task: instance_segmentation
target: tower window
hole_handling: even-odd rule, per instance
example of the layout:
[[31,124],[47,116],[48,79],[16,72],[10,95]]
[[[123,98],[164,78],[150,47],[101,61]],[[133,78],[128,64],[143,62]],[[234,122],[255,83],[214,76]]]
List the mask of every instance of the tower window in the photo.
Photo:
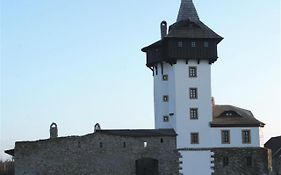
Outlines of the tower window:
[[250,130],[242,130],[242,143],[245,144],[250,144],[251,142],[251,134]]
[[221,140],[222,144],[230,144],[230,131],[228,130],[222,130],[221,133]]
[[162,78],[163,81],[167,81],[168,79],[168,75],[163,75]]
[[227,157],[223,157],[223,167],[230,165],[229,164],[229,158]]
[[190,99],[197,99],[198,97],[197,88],[190,88],[189,91],[189,95]]
[[204,44],[205,49],[206,48],[209,47],[209,42],[205,41]]
[[191,42],[191,47],[195,48],[196,46],[196,42],[194,41]]
[[197,77],[197,67],[189,67],[189,77]]
[[166,95],[163,96],[163,101],[166,102],[168,102],[168,96]]
[[148,144],[145,140],[144,142],[144,147],[145,149],[148,145]]
[[178,41],[177,44],[178,47],[181,48],[183,47],[183,42],[182,41]]
[[199,133],[191,133],[191,144],[199,144]]
[[198,108],[190,108],[190,119],[198,119]]
[[99,144],[100,149],[101,148],[103,148],[103,143],[101,141]]
[[163,121],[165,122],[169,122],[169,116],[163,116]]

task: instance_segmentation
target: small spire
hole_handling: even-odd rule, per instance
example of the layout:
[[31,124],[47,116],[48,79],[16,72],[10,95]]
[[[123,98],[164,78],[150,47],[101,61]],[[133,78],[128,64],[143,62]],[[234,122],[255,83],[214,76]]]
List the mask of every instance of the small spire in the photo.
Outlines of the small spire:
[[177,22],[185,20],[198,21],[199,21],[199,17],[197,13],[197,12],[192,0],[181,0],[181,3],[177,19]]

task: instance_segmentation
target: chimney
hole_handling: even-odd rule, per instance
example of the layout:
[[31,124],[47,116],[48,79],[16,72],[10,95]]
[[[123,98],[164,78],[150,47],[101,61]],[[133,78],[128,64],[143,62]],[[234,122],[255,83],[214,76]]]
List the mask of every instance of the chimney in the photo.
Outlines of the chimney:
[[52,123],[50,126],[50,139],[57,138],[58,136],[58,131],[57,124],[56,123]]
[[167,22],[166,21],[162,21],[160,25],[161,33],[161,39],[163,39],[167,34]]

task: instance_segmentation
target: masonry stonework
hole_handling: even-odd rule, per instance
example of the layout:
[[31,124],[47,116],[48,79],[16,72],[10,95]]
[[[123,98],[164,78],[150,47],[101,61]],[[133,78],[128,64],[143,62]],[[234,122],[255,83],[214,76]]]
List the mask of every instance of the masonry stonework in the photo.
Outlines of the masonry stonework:
[[215,163],[214,171],[213,175],[267,175],[270,173],[271,169],[271,164],[270,160],[271,160],[269,156],[271,155],[268,149],[262,148],[216,148],[212,150],[214,153],[214,165]]
[[[55,138],[51,139],[31,142],[17,142],[15,148],[15,162],[16,160],[15,171],[16,175],[89,175],[129,175],[136,174],[136,161],[145,158],[150,158],[158,161],[158,172],[162,175],[177,175],[179,167],[178,160],[179,155],[176,150],[176,136],[146,136],[136,137],[112,135],[101,132],[96,132],[96,133],[83,136],[75,136]],[[146,142],[146,146],[145,148],[144,142]]]

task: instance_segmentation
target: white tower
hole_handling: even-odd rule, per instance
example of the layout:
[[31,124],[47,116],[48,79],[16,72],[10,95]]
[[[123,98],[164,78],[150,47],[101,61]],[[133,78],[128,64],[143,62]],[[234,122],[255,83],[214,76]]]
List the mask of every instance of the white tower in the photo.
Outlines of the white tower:
[[[177,21],[169,27],[169,31],[165,35],[167,24],[164,20],[161,24],[161,39],[153,44],[142,49],[147,55],[147,66],[153,71],[154,81],[155,129],[164,128],[174,128],[177,133],[177,146],[182,155],[182,168],[181,173],[185,174],[200,175],[206,175],[211,174],[212,161],[210,148],[213,146],[210,124],[212,120],[211,80],[211,64],[217,60],[217,44],[223,39],[200,21],[192,0],[182,0],[178,16]],[[196,173],[191,170],[197,169]]]

